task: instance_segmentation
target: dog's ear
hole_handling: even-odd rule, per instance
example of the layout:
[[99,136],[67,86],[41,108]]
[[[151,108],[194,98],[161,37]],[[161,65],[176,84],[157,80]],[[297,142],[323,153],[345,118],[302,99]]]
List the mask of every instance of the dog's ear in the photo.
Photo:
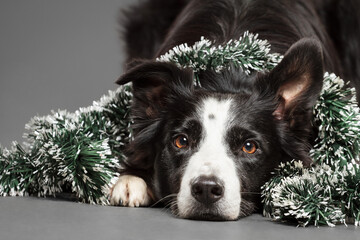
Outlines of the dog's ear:
[[267,86],[271,93],[278,101],[278,105],[273,114],[278,120],[290,120],[307,111],[311,110],[313,106],[318,98],[321,91],[323,80],[323,62],[322,49],[320,43],[313,39],[303,38],[290,47],[282,60],[268,75],[264,77],[262,81],[267,81]]
[[193,72],[186,69],[181,69],[172,63],[168,63],[149,61],[145,61],[140,62],[138,60],[129,70],[115,82],[122,85],[132,81],[133,93],[133,105],[132,107],[135,112],[135,117],[139,117],[142,119],[154,119],[158,117],[165,105],[169,96],[174,90],[178,86],[189,89],[193,88]]
[[312,161],[309,155],[309,139],[313,137],[311,120],[312,120],[313,107],[319,97],[323,83],[323,64],[322,47],[318,41],[311,39],[301,39],[290,47],[282,60],[273,70],[266,74],[259,74],[255,87],[257,88],[260,98],[275,104],[272,110],[273,117],[282,124],[278,125],[279,138],[282,145],[282,149],[293,159],[299,159],[303,161],[304,165],[309,166]]
[[135,67],[140,65],[144,63],[146,63],[144,62],[148,60],[140,59],[133,59],[133,60],[125,64],[125,71],[128,71]]
[[129,174],[134,174],[145,179],[149,177],[153,168],[154,160],[157,154],[155,145],[154,144],[159,128],[160,121],[165,113],[165,109],[169,102],[180,95],[180,98],[184,94],[191,94],[193,87],[193,71],[186,69],[181,69],[171,63],[165,63],[145,60],[143,61],[138,61],[122,76],[117,81],[118,84],[124,84],[132,82],[133,94],[133,100],[131,110],[131,114],[134,121],[132,128],[134,132],[134,138],[127,147],[126,152],[127,158],[123,163],[124,168],[123,172]]

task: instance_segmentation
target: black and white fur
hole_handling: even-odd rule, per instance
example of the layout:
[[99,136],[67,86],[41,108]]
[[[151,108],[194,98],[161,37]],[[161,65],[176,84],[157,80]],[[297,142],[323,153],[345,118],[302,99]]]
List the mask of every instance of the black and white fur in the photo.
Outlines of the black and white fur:
[[[320,94],[324,71],[334,72],[352,83],[358,89],[360,85],[360,25],[359,10],[360,4],[358,0],[341,1],[331,0],[219,0],[215,1],[201,0],[148,0],[126,12],[124,37],[127,43],[128,71],[118,80],[119,85],[132,82],[134,97],[132,108],[134,139],[126,148],[127,157],[119,179],[110,192],[112,205],[137,206],[147,206],[160,200],[166,204],[170,204],[174,214],[183,218],[219,220],[234,220],[250,214],[259,208],[260,188],[270,177],[272,170],[282,162],[298,159],[308,166],[311,162],[308,152],[314,141],[316,130],[312,123],[312,107]],[[194,87],[192,69],[179,69],[174,64],[155,62],[155,58],[182,43],[194,44],[202,36],[222,45],[231,39],[238,39],[246,30],[259,34],[260,39],[267,39],[272,46],[272,51],[284,54],[284,59],[272,71],[248,76],[234,66],[220,74],[207,70],[200,74],[201,88]],[[175,142],[180,138],[187,146],[179,148]],[[256,151],[250,153],[243,149],[255,146]]]

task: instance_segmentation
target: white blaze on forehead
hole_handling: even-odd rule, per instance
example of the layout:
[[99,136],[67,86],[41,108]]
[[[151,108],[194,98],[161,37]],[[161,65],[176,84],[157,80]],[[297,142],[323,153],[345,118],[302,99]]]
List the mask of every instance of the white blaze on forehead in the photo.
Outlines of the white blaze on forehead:
[[197,211],[191,207],[196,201],[191,194],[191,182],[199,176],[214,176],[224,183],[224,197],[217,202],[217,208],[227,219],[237,219],[240,207],[240,184],[234,161],[228,154],[228,146],[225,139],[229,126],[233,116],[231,112],[231,107],[232,99],[219,100],[214,98],[206,98],[198,109],[198,113],[202,127],[202,134],[203,138],[199,145],[199,150],[191,156],[185,170],[178,197],[179,216],[186,217],[191,214],[191,211]]
[[205,140],[206,141],[211,144],[217,144],[224,141],[224,137],[229,124],[231,100],[227,99],[227,100],[220,101],[212,98],[208,98],[204,103],[203,107],[200,111],[201,120],[204,132]]

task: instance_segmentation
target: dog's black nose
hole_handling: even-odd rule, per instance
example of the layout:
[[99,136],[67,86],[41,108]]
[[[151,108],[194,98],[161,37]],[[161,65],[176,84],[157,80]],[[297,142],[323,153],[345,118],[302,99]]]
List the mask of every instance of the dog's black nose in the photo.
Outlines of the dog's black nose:
[[214,203],[223,197],[224,191],[224,187],[222,183],[215,177],[200,177],[195,179],[192,183],[191,188],[191,193],[194,198],[198,201],[205,204],[209,204]]

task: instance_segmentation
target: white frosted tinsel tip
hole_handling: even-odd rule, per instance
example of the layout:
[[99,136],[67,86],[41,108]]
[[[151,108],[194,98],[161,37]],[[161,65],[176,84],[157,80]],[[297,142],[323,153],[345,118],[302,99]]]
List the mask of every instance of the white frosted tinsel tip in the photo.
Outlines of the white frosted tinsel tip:
[[265,40],[258,39],[258,35],[255,35],[247,31],[237,40],[231,40],[225,44],[216,46],[209,40],[202,37],[200,41],[191,46],[184,44],[175,47],[157,59],[157,61],[164,62],[171,62],[182,68],[190,68],[195,72],[196,84],[200,84],[197,80],[197,74],[202,71],[209,69],[219,72],[230,67],[232,65],[243,70],[248,75],[255,71],[267,71],[273,68],[281,61],[282,57],[281,55],[274,53],[270,53],[270,44]]

